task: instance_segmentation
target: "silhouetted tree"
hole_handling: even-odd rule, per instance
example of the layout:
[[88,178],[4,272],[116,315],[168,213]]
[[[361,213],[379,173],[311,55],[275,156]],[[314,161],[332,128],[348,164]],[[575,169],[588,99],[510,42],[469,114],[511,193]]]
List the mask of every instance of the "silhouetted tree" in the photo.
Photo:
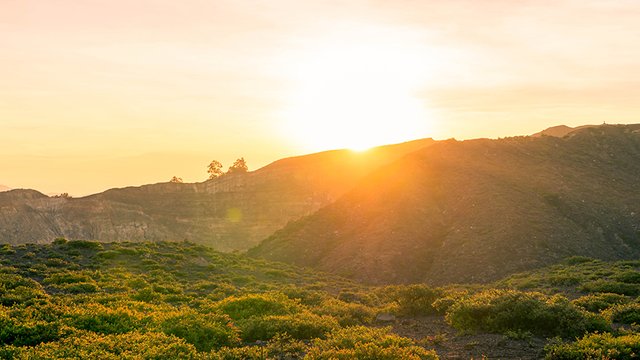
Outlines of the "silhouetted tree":
[[248,171],[248,167],[243,157],[241,157],[234,162],[232,166],[230,166],[227,172],[228,174],[237,173],[245,173]]
[[183,179],[179,177],[175,176],[174,175],[170,181],[172,183],[183,183]]
[[209,164],[207,172],[209,173],[209,179],[213,179],[218,177],[224,174],[222,170],[223,166],[219,161],[215,160],[214,160]]

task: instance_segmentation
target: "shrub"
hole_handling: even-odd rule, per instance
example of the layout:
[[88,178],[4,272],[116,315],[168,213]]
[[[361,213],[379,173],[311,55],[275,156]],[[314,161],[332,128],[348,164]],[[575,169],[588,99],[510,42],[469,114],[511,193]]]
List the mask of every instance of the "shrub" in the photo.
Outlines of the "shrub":
[[487,290],[455,303],[449,310],[446,317],[448,322],[459,330],[468,331],[484,331],[502,333],[509,331],[522,332],[529,332],[539,335],[564,336],[568,337],[580,335],[593,330],[608,330],[606,323],[601,317],[582,310],[572,305],[565,297],[555,296],[550,298],[535,292],[523,292],[512,290]]
[[214,353],[212,358],[218,360],[238,360],[236,359],[251,360],[280,359],[286,360],[291,359],[302,359],[308,347],[303,342],[292,339],[284,335],[277,335],[264,346],[249,346],[234,348],[223,348]]
[[587,335],[578,341],[566,344],[553,344],[549,345],[545,348],[547,360],[590,360],[613,359],[621,360],[636,359],[640,351],[640,334],[631,334],[619,336],[614,336],[608,333],[602,334],[593,334]]
[[245,360],[262,360],[271,359],[268,352],[266,348],[261,347],[257,346],[244,346],[246,347],[230,348],[223,348],[216,352],[212,357],[212,359],[219,360],[236,360],[240,359]]
[[446,314],[451,307],[458,301],[468,296],[468,291],[464,291],[448,290],[443,297],[436,299],[432,304],[433,309],[439,314]]
[[629,270],[616,274],[613,278],[616,280],[623,283],[636,284],[640,284],[640,272],[636,271]]
[[269,315],[261,317],[253,317],[238,321],[237,324],[241,331],[241,336],[244,341],[269,340],[280,334],[285,334],[294,339],[303,340],[323,337],[328,332],[338,327],[336,320],[329,316],[320,316],[307,311],[303,311],[294,315]]
[[375,318],[375,310],[370,307],[361,304],[349,303],[336,299],[331,298],[324,301],[318,306],[313,308],[314,313],[322,315],[329,315],[337,319],[340,325],[342,326],[363,325],[372,323]]
[[44,359],[95,359],[108,360],[131,359],[166,360],[193,360],[202,358],[191,344],[186,343],[183,339],[161,333],[150,332],[146,333],[131,332],[126,334],[101,336],[97,334],[87,333],[80,336],[69,337],[57,342],[45,343],[29,348],[12,349],[15,360]]
[[640,294],[640,285],[636,284],[632,284],[616,281],[599,280],[591,282],[582,285],[581,290],[587,292],[614,293],[623,295],[634,296]]
[[28,306],[45,299],[49,296],[42,290],[42,286],[37,282],[33,280],[17,275],[0,273],[0,305],[10,306],[15,304],[19,304],[24,306]]
[[623,304],[614,306],[609,309],[604,311],[603,313],[610,321],[615,323],[630,324],[640,324],[640,303],[632,303],[630,304]]
[[630,300],[623,295],[611,293],[598,293],[596,294],[590,294],[579,298],[572,301],[573,304],[591,312],[597,313],[601,311],[609,308],[615,305],[626,303]]
[[247,319],[253,317],[261,317],[269,315],[288,315],[296,313],[301,310],[301,306],[297,301],[290,299],[282,294],[274,293],[268,294],[251,294],[237,297],[233,296],[227,298],[214,305],[212,310],[219,311],[228,315],[235,321],[243,319]]
[[161,295],[153,291],[154,290],[150,287],[146,287],[139,290],[133,295],[130,297],[134,300],[146,302],[151,302],[157,300],[161,298]]
[[86,294],[98,292],[98,288],[96,284],[87,282],[88,283],[84,283],[68,284],[58,288],[64,291],[71,294]]
[[62,245],[67,243],[67,239],[63,237],[57,237],[59,238],[55,238],[52,243],[54,245]]
[[46,284],[54,284],[58,285],[63,284],[70,284],[84,282],[88,282],[93,281],[90,276],[82,273],[72,272],[62,272],[60,273],[55,273],[45,278],[43,281]]
[[49,322],[35,319],[31,319],[27,317],[20,317],[12,316],[7,308],[0,307],[0,344],[11,344],[17,346],[33,346],[43,342],[54,341],[64,336],[67,332],[59,322]]
[[94,303],[75,308],[72,312],[67,313],[68,323],[75,328],[103,334],[119,334],[132,331],[142,327],[148,323],[151,319],[142,313],[130,309],[125,307],[110,308]]
[[119,254],[120,253],[114,250],[107,250],[105,251],[101,251],[96,254],[96,258],[97,257],[101,259],[112,259],[116,258]]
[[69,240],[64,244],[67,248],[72,249],[78,249],[97,250],[101,250],[103,247],[101,243],[93,241],[81,240]]
[[167,334],[176,336],[195,346],[198,351],[207,351],[224,346],[231,346],[239,343],[239,338],[237,329],[231,324],[231,320],[228,316],[215,314],[198,314],[193,313],[174,316],[167,319],[161,324],[162,331]]
[[360,326],[341,329],[333,333],[325,340],[316,340],[306,355],[304,359],[312,360],[329,359],[333,360],[350,359],[377,360],[405,360],[438,359],[437,354],[433,351],[427,350],[419,346],[415,346],[412,340],[394,335],[389,333],[390,328],[369,328]]
[[326,292],[315,290],[310,290],[297,287],[284,288],[286,289],[281,290],[286,296],[290,298],[300,302],[302,304],[311,306],[318,305],[324,301],[325,299],[330,298]]
[[437,313],[437,310],[433,306],[434,301],[435,301],[444,295],[443,289],[431,288],[425,285],[408,285],[406,286],[392,286],[385,288],[383,297],[387,297],[387,300],[395,301],[398,305],[397,310],[400,315],[407,315],[411,316],[420,315],[428,315]]

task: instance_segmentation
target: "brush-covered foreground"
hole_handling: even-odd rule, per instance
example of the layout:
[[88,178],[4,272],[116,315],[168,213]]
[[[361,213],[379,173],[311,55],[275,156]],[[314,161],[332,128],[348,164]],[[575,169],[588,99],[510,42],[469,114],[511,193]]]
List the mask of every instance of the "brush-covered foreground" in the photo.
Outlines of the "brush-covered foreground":
[[561,265],[514,276],[490,285],[458,286],[434,288],[423,285],[367,287],[331,275],[232,254],[223,254],[193,243],[104,243],[58,239],[49,245],[0,245],[0,358],[13,359],[350,359],[420,359],[490,357],[569,359],[634,358],[640,353],[640,338],[635,325],[640,319],[640,304],[636,297],[640,292],[640,261],[607,263],[584,258],[573,258]]

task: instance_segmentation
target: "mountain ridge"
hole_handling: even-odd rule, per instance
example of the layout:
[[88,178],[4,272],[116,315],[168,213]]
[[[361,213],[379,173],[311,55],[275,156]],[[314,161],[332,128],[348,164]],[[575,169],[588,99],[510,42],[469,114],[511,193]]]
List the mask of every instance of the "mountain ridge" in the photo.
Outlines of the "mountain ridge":
[[640,178],[640,125],[606,126],[580,128],[568,137],[520,137],[492,140],[443,141],[411,154],[371,174],[352,190],[333,203],[275,233],[248,253],[253,256],[311,267],[374,284],[417,282],[434,283],[491,281],[507,274],[550,264],[572,255],[594,256],[607,260],[626,259],[640,254],[640,193],[633,190]]
[[80,198],[49,197],[33,190],[15,190],[0,194],[0,243],[48,242],[57,237],[66,237],[72,239],[96,239],[104,241],[145,240],[180,240],[187,239],[211,246],[222,251],[245,250],[290,221],[311,213],[332,201],[350,188],[360,178],[384,163],[393,161],[406,154],[433,143],[432,138],[375,148],[363,153],[357,153],[347,150],[337,150],[278,160],[260,169],[244,174],[230,174],[201,183],[162,183],[114,189]]

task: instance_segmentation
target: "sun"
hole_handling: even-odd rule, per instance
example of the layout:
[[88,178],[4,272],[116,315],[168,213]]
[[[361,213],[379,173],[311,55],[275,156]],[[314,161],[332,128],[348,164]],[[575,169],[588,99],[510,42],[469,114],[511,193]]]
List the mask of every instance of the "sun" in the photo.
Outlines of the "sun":
[[304,56],[299,57],[289,70],[293,86],[280,117],[283,121],[283,129],[289,137],[306,149],[316,151],[341,148],[363,150],[374,146],[415,139],[428,136],[434,116],[427,109],[425,102],[417,94],[426,80],[431,60],[426,56],[424,49],[417,44],[407,44],[392,36],[368,36],[364,39],[329,39],[305,50]]

